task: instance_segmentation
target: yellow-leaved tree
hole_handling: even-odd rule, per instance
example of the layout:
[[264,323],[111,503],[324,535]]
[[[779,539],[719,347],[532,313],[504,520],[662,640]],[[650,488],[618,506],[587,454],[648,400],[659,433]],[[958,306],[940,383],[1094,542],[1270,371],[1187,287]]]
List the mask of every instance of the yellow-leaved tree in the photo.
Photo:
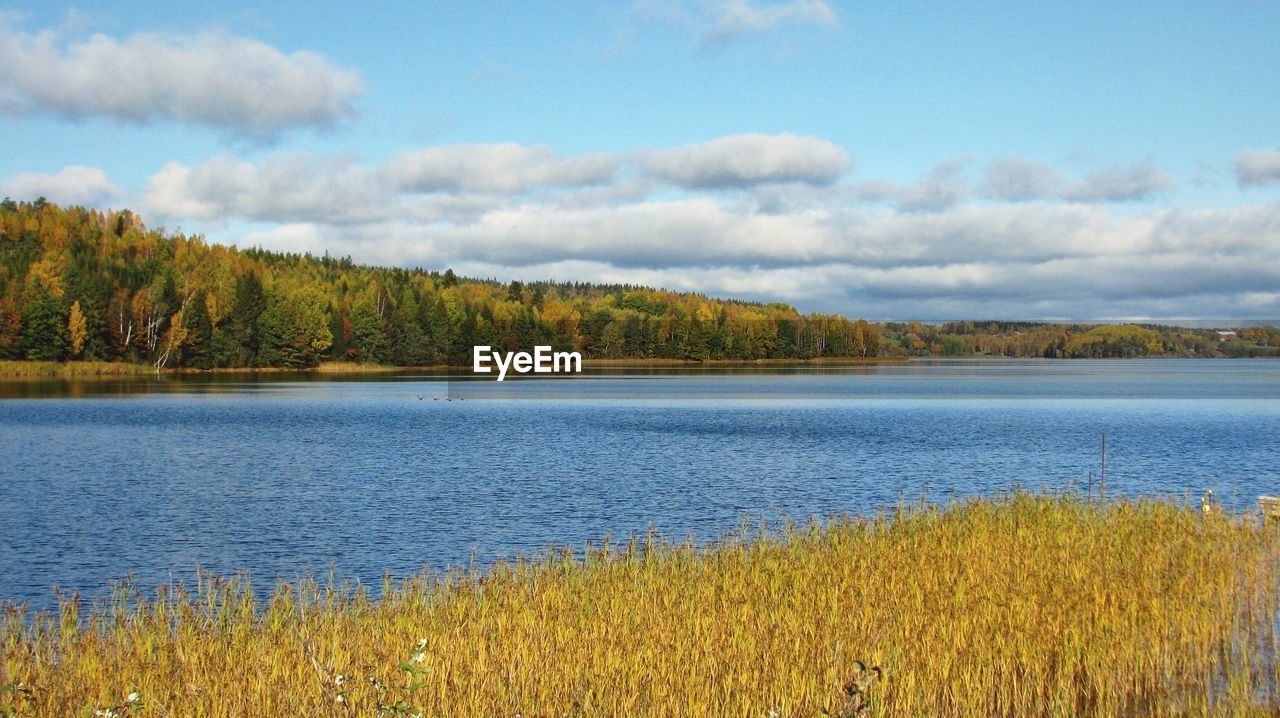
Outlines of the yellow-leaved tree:
[[154,363],[157,371],[163,369],[170,359],[178,352],[190,336],[184,320],[185,302],[183,307],[170,318],[169,327],[158,348],[159,354]]
[[71,347],[71,358],[77,358],[82,354],[87,336],[87,330],[86,321],[77,299],[71,306],[68,321],[68,330]]

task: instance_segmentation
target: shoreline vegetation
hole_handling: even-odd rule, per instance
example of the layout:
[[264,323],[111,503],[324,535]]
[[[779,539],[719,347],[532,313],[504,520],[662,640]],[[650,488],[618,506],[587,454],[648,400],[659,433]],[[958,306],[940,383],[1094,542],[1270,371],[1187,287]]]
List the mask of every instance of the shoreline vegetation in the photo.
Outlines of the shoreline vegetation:
[[[125,362],[0,360],[0,378],[104,378],[167,375],[270,373],[369,374],[418,371],[471,370],[471,365],[449,365],[445,364],[405,366],[352,362],[322,362],[316,366],[299,368],[281,367],[219,367],[204,369],[192,367],[167,367],[157,370],[153,365]],[[909,360],[905,357],[822,357],[809,359],[695,360],[641,358],[625,359],[583,359],[583,368],[679,367],[816,366],[856,366],[903,363]]]
[[[470,370],[472,366],[443,364],[403,366],[360,362],[323,362],[311,367],[218,367],[204,369],[193,367],[167,367],[157,370],[154,366],[139,363],[73,360],[64,361],[0,360],[0,379],[56,378],[77,379],[164,376],[274,373],[329,374],[380,374],[411,371],[433,371]],[[972,355],[937,357],[882,356],[878,357],[818,357],[806,359],[730,359],[712,360],[648,358],[583,359],[583,369],[672,367],[676,368],[725,367],[843,367],[905,364],[913,358],[938,359],[1014,359],[1019,358],[976,354]],[[1180,356],[1164,357],[1157,356],[1140,358],[1196,358]]]
[[202,578],[195,588],[169,587],[150,599],[125,586],[94,608],[64,596],[59,611],[34,615],[15,605],[0,611],[0,714],[159,716],[167,715],[680,716],[956,716],[1273,715],[1280,706],[1276,614],[1280,601],[1280,532],[1254,517],[1202,511],[1170,500],[1092,502],[1078,494],[1015,494],[995,498],[901,505],[874,514],[793,525],[774,531],[745,527],[712,544],[671,543],[651,534],[576,551],[556,548],[482,569],[473,567],[385,582],[380,595],[346,584],[278,583],[271,597],[255,597],[245,578]]

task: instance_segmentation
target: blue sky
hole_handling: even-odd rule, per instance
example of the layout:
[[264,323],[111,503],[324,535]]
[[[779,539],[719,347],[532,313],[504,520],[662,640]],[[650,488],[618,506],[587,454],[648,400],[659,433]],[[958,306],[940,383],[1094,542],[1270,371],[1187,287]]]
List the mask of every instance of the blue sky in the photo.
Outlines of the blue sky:
[[349,255],[362,262],[443,267],[494,278],[630,281],[880,318],[1280,317],[1280,4],[1268,0],[1168,3],[842,3],[820,0],[640,0],[629,3],[420,3],[371,10],[348,3],[211,4],[53,3],[0,13],[0,194],[139,210],[150,224],[203,233],[215,241]]

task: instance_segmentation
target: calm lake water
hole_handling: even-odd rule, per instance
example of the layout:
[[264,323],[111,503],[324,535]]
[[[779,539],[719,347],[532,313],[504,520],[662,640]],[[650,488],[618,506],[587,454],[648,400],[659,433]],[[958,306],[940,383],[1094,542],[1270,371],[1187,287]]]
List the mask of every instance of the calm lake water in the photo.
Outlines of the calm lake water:
[[51,607],[54,585],[101,597],[111,580],[132,571],[141,588],[192,578],[197,565],[222,575],[248,570],[263,589],[276,579],[328,574],[378,585],[381,577],[477,561],[655,528],[671,536],[710,540],[739,524],[744,515],[769,521],[872,510],[899,500],[989,494],[1017,487],[1062,489],[1098,470],[1100,435],[1108,435],[1108,492],[1132,496],[1173,495],[1195,501],[1210,487],[1230,508],[1245,509],[1262,493],[1280,493],[1280,361],[1152,360],[1148,361],[938,361],[861,367],[702,371],[674,369],[618,370],[562,379],[467,382],[436,376],[150,378],[126,381],[0,383],[0,599]]

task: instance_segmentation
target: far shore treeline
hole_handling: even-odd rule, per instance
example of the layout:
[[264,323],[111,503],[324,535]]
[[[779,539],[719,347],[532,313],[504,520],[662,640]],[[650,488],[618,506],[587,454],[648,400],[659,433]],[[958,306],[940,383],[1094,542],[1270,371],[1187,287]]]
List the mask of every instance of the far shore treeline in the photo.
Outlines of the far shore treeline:
[[130,361],[165,367],[309,367],[328,360],[404,365],[469,364],[473,345],[488,345],[510,350],[548,345],[560,350],[578,350],[587,358],[752,359],[799,359],[825,356],[874,357],[879,353],[879,336],[871,324],[828,314],[801,315],[788,305],[730,301],[630,286],[540,282],[525,284],[463,279],[448,271],[358,266],[350,260],[211,245],[198,237],[149,229],[130,211],[107,212],[6,199],[0,206],[0,359]]
[[555,282],[505,283],[456,277],[452,271],[358,266],[352,260],[212,245],[197,236],[146,228],[138,216],[127,210],[109,212],[6,199],[0,205],[0,359],[150,362],[156,367],[310,367],[327,360],[406,365],[468,364],[473,344],[525,350],[539,344],[579,351],[588,359],[751,360],[835,357],[1003,355],[1027,357],[1280,356],[1280,329],[1250,327],[1225,340],[1213,331],[1137,326],[1095,326],[1016,322],[876,325],[831,314],[801,314],[789,305],[724,300],[634,286]]

